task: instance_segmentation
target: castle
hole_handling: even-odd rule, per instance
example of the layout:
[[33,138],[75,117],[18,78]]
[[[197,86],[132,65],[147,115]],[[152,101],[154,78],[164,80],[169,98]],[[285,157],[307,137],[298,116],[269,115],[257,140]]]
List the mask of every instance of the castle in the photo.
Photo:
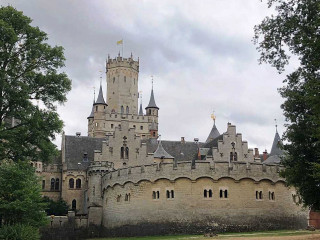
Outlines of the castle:
[[279,163],[282,152],[278,146],[281,137],[276,133],[270,155],[265,152],[261,155],[255,150],[248,148],[248,142],[242,139],[242,134],[236,132],[236,127],[228,122],[226,131],[220,134],[214,123],[206,142],[199,142],[197,138],[191,143],[182,138],[178,141],[161,141],[158,134],[158,120],[160,113],[152,87],[149,103],[144,112],[141,102],[138,108],[139,60],[134,60],[132,56],[125,58],[119,56],[114,59],[108,57],[106,64],[107,94],[105,100],[101,83],[97,99],[93,102],[91,113],[88,117],[88,136],[62,134],[61,157],[48,165],[35,164],[37,171],[42,177],[42,194],[56,200],[60,198],[64,199],[77,214],[87,217],[87,226],[98,226],[116,235],[130,235],[197,232],[211,229],[236,231],[299,228],[307,226],[307,211],[300,206],[295,190],[286,186],[285,180],[278,175],[282,167]]

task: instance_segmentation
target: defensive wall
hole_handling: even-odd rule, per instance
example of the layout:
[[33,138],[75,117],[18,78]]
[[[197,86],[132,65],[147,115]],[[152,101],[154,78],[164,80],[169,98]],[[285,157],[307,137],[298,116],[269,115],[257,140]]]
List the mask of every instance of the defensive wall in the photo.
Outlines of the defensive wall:
[[280,167],[276,165],[271,165],[256,163],[237,162],[233,163],[225,162],[214,162],[196,161],[195,163],[187,162],[156,164],[124,168],[106,173],[102,178],[102,225],[105,229],[107,235],[124,235],[128,236],[179,233],[202,233],[208,231],[240,231],[282,229],[297,229],[306,227],[308,211],[297,204],[294,200],[295,191],[287,187],[284,179],[279,176]]

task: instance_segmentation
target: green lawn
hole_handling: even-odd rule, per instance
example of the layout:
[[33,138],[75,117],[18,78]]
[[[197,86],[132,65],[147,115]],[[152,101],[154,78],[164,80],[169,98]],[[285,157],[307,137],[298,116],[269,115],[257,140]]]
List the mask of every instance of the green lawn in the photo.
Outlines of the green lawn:
[[[224,233],[220,234],[219,233],[217,237],[209,238],[212,239],[222,239],[230,237],[261,237],[282,236],[292,236],[297,235],[316,234],[314,233],[320,234],[320,231],[315,231],[315,232],[303,230],[280,230],[278,231],[267,231],[257,232],[235,233]],[[159,236],[135,237],[113,238],[112,238],[87,239],[90,240],[188,240],[209,239],[201,235],[176,235],[174,236]]]

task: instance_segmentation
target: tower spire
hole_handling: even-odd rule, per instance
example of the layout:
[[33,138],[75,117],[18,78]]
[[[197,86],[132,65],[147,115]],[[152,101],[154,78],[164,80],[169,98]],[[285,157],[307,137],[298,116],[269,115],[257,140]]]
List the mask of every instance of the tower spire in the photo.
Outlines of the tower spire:
[[88,120],[90,118],[94,118],[94,111],[95,97],[95,88],[93,87],[94,92],[94,96],[93,101],[92,110],[89,116],[88,115]]
[[211,113],[211,118],[212,118],[214,123],[210,133],[209,132],[209,136],[207,138],[206,143],[210,142],[211,141],[219,136],[220,136],[220,134],[215,124],[216,117],[214,113],[214,110],[212,114]]
[[159,109],[156,104],[155,101],[153,87],[153,76],[151,76],[152,80],[152,87],[151,94],[148,106],[147,105],[146,109],[151,108],[155,108],[159,110]]
[[95,104],[100,104],[107,105],[104,99],[103,94],[102,88],[102,84],[100,81],[100,85],[97,101],[96,100]]
[[278,124],[277,126],[277,119],[274,119],[275,123],[276,133],[278,133],[277,128]]

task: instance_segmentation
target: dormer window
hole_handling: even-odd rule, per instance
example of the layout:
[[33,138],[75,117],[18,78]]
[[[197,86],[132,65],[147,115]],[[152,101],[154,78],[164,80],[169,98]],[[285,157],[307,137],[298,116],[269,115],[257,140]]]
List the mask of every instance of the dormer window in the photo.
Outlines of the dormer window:
[[84,152],[83,157],[83,162],[88,162],[88,156],[87,152]]

